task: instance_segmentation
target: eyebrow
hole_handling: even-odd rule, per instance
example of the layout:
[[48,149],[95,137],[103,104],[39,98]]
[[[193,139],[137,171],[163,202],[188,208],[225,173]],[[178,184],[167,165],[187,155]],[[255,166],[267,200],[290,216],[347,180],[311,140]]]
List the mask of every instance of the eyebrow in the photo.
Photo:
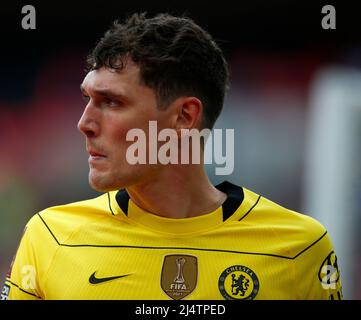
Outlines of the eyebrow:
[[[128,99],[124,94],[120,93],[116,93],[108,89],[94,89],[93,91],[97,94],[106,97],[114,97],[119,98]],[[80,90],[84,95],[88,95],[87,92],[84,87],[82,83],[80,86]]]

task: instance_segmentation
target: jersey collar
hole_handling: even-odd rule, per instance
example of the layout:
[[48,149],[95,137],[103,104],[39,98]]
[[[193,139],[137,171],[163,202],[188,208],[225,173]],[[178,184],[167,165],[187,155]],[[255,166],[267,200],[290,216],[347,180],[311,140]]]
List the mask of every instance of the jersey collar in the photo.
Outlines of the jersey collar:
[[205,231],[207,229],[212,229],[222,224],[232,216],[242,204],[244,199],[244,193],[243,188],[235,185],[227,181],[225,181],[215,187],[219,190],[227,194],[227,198],[222,205],[212,212],[196,217],[176,219],[157,216],[146,211],[135,204],[130,198],[125,189],[117,191],[111,193],[110,198],[110,204],[112,213],[116,215],[120,214],[124,217],[144,227],[165,233],[187,234],[195,232]]

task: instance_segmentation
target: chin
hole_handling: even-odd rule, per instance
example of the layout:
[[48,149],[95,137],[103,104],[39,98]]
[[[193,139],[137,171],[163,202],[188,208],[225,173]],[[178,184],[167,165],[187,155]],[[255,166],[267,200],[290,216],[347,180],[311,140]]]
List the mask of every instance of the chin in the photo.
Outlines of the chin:
[[121,181],[115,181],[106,177],[104,177],[90,173],[89,174],[89,184],[93,190],[100,192],[107,192],[121,189],[125,187],[126,185],[127,184]]
[[91,169],[89,173],[89,183],[91,188],[99,192],[105,192],[123,189],[132,186],[145,182],[149,181],[154,174],[155,173],[149,170],[147,171],[142,170],[138,167],[139,168],[131,168],[126,171],[122,170],[122,171],[102,172],[96,171]]
[[89,179],[88,179],[90,187],[96,191],[101,192],[107,192],[112,190],[111,185],[110,187],[109,182],[106,181],[107,179],[102,178],[98,176],[95,176],[90,173],[89,175]]
[[95,182],[93,180],[89,179],[89,184],[92,189],[98,192],[106,192],[111,191],[103,185]]

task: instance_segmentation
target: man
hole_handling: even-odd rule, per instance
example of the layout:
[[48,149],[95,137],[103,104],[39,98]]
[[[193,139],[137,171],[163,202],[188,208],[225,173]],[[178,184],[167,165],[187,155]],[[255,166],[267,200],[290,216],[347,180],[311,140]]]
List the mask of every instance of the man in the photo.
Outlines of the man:
[[[171,129],[177,134],[171,141],[181,151],[198,152],[195,148],[176,143],[190,129],[212,128],[221,111],[228,80],[227,65],[221,51],[209,34],[189,19],[163,14],[148,19],[144,14],[134,14],[122,24],[116,23],[99,42],[88,59],[90,69],[81,85],[81,91],[88,102],[77,127],[84,134],[89,155],[89,183],[96,190],[105,193],[94,199],[49,208],[35,215],[28,223],[2,293],[3,298],[18,299],[278,299],[341,299],[342,295],[336,256],[329,237],[323,226],[311,218],[284,208],[246,189],[226,182],[214,187],[207,178],[202,163],[176,163],[165,164],[150,161],[150,150],[160,150],[165,141],[143,145],[148,156],[146,163],[130,164],[127,155],[134,142],[127,136],[134,128],[149,135],[149,122],[155,121],[159,132],[164,129]],[[204,144],[199,152],[203,155]]]

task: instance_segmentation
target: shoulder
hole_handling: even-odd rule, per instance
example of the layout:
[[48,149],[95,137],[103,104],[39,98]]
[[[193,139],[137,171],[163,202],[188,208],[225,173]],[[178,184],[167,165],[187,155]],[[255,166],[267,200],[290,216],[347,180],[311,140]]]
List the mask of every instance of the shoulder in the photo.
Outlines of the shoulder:
[[285,229],[299,233],[300,236],[306,236],[313,237],[319,235],[321,235],[326,232],[324,226],[317,220],[309,215],[292,210],[274,202],[262,196],[259,201],[258,205],[255,209],[255,214],[260,218],[262,222],[267,224],[275,229],[281,230]]
[[95,198],[47,208],[34,215],[29,221],[26,226],[26,233],[34,236],[39,235],[45,232],[53,238],[58,244],[63,242],[75,231],[90,223],[95,223],[101,219],[112,214],[109,205],[109,196],[107,192]]
[[249,190],[243,188],[245,196],[244,201],[250,201],[249,208],[253,202],[254,205],[249,213],[243,216],[240,220],[255,227],[260,232],[260,237],[265,238],[269,241],[268,247],[273,251],[290,258],[295,258],[304,252],[310,249],[318,243],[324,241],[328,242],[330,241],[325,228],[321,223],[311,216],[294,211],[272,201]]

